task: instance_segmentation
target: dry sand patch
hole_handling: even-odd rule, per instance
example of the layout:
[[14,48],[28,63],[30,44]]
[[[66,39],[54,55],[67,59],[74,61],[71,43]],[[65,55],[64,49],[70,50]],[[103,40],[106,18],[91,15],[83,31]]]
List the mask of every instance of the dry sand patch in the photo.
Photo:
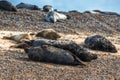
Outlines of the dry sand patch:
[[[72,66],[60,65],[44,63],[38,62],[30,61],[22,49],[8,48],[12,45],[16,44],[15,42],[10,40],[2,39],[3,36],[11,34],[15,34],[24,33],[24,32],[3,31],[0,31],[0,69],[0,77],[1,79],[10,80],[25,80],[23,79],[30,80],[41,80],[39,79],[46,80],[68,80],[120,80],[120,44],[117,44],[120,42],[116,42],[114,41],[119,41],[119,36],[113,37],[108,38],[114,43],[118,50],[118,52],[116,53],[111,53],[99,51],[90,50],[90,51],[95,53],[98,54],[98,59],[88,63],[84,63],[88,66],[84,67],[78,66]],[[61,39],[73,40],[78,43],[83,43],[85,38],[88,36],[84,34],[78,35],[69,35],[71,34],[66,35],[62,34],[62,38]]]

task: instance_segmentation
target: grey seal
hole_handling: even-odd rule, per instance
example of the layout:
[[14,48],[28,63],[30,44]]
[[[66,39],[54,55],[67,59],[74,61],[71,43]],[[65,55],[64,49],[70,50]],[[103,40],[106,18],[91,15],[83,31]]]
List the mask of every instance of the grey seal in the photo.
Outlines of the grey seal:
[[90,62],[92,60],[97,59],[97,55],[89,52],[88,50],[81,46],[77,44],[73,41],[67,41],[59,40],[55,40],[41,39],[34,39],[36,40],[27,41],[23,42],[29,45],[30,46],[36,47],[39,46],[44,45],[48,45],[52,46],[66,50],[70,51],[71,52],[75,55],[81,60],[86,62]]
[[46,21],[55,23],[56,22],[59,20],[66,20],[67,18],[67,16],[61,13],[59,13],[55,11],[52,11],[48,12],[47,16],[45,18]]
[[78,59],[80,58],[78,58],[70,52],[69,51],[58,48],[48,45],[40,45],[42,46],[32,47],[25,49],[25,51],[28,55],[29,59],[33,60],[34,61],[46,62],[58,64],[71,65],[77,65],[82,64],[80,60]]
[[117,50],[115,46],[115,45],[112,44],[109,40],[104,37],[100,35],[92,35],[94,36],[90,36],[86,38],[84,42],[86,46],[87,47],[94,50],[97,50],[109,52],[113,52],[113,53],[117,52]]
[[15,6],[18,8],[23,8],[33,10],[42,10],[36,5],[34,5],[21,2],[22,3],[20,3],[17,5]]

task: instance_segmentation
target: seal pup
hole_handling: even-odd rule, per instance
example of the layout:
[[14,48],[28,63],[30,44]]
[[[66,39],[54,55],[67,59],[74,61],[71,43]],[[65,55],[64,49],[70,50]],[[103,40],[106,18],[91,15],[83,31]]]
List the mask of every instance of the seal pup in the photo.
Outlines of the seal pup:
[[0,0],[0,9],[4,10],[17,12],[17,8],[13,5],[11,4],[13,3],[11,3],[6,0]]
[[46,21],[55,23],[55,22],[59,20],[63,20],[67,19],[67,16],[61,13],[59,13],[55,11],[50,11],[45,18]]
[[70,51],[71,52],[75,55],[81,60],[86,62],[90,62],[92,60],[97,59],[97,55],[89,52],[88,50],[77,44],[73,41],[69,41],[68,40],[66,41],[65,41],[61,40],[63,41],[59,40],[55,40],[41,39],[34,39],[36,40],[27,41],[23,42],[29,45],[30,46],[35,47],[43,45],[48,45],[52,46],[66,50]]
[[109,52],[113,52],[113,53],[117,52],[117,50],[115,46],[107,39],[104,37],[100,35],[94,35],[87,37],[84,42],[86,47],[90,48],[90,49],[104,51]]
[[24,49],[25,51],[28,55],[29,59],[33,60],[34,61],[48,62],[58,64],[71,65],[75,65],[84,64],[78,59],[80,58],[78,58],[70,52],[69,51],[58,48],[48,45],[41,45],[41,46],[26,48],[28,49]]
[[20,3],[17,5],[15,6],[19,9],[24,8],[26,9],[35,10],[41,10],[38,6],[34,5],[21,2],[22,3]]
[[56,30],[50,29],[44,29],[42,30],[36,34],[36,37],[42,37],[46,39],[49,39],[56,40],[61,37],[60,34],[55,31]]
[[95,14],[101,14],[101,11],[99,10],[92,10],[90,11],[86,11],[83,13]]
[[22,40],[28,39],[26,40],[32,40],[32,38],[30,34],[26,33],[22,33],[22,34],[13,35],[9,36],[4,36],[3,39],[8,39],[13,40],[19,43],[23,41]]
[[51,5],[44,5],[43,7],[43,11],[45,12],[49,12],[54,10],[53,9]]

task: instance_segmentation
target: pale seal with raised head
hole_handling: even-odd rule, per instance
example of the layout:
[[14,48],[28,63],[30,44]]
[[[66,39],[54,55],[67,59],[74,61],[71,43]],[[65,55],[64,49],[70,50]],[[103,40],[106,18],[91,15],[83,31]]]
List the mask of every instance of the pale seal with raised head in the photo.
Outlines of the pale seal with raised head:
[[55,11],[50,11],[45,18],[46,21],[55,23],[55,22],[59,20],[63,20],[67,19],[67,16],[61,13],[59,13]]

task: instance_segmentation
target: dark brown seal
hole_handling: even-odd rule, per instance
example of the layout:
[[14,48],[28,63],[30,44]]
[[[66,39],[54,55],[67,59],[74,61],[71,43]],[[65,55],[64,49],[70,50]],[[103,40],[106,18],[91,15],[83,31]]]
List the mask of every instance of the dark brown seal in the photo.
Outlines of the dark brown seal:
[[40,45],[42,46],[32,47],[25,49],[25,51],[28,55],[29,58],[34,61],[48,62],[53,63],[59,64],[70,65],[77,65],[82,64],[80,60],[78,59],[80,58],[78,58],[70,52],[69,51],[58,48],[52,46],[46,45]]

